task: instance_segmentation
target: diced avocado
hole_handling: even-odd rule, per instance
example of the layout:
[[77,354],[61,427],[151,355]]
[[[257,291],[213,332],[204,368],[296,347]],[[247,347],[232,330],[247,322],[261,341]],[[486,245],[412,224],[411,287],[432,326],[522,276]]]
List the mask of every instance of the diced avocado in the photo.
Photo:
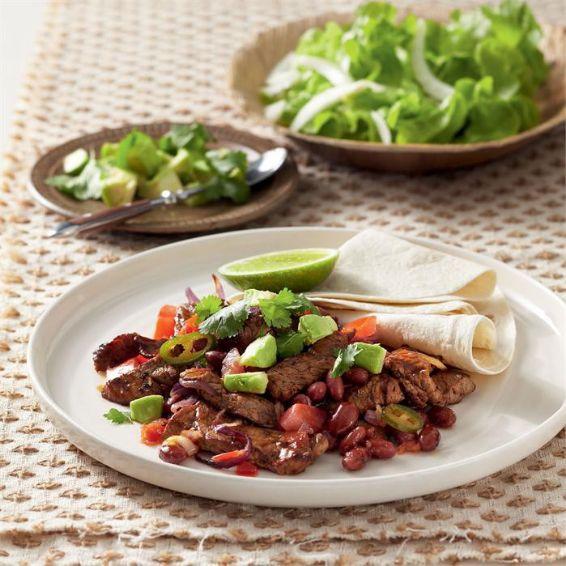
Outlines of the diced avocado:
[[65,174],[72,175],[78,175],[83,169],[89,160],[89,155],[87,151],[83,148],[79,148],[66,156],[63,162],[63,169]]
[[116,164],[120,167],[134,172],[147,178],[151,178],[156,174],[162,163],[161,159],[157,152],[157,147],[154,140],[148,135],[135,129],[120,141],[116,156]]
[[142,424],[150,422],[161,417],[164,403],[164,398],[160,395],[149,395],[130,402],[130,413],[131,419]]
[[180,191],[183,187],[177,175],[174,171],[167,167],[163,169],[152,179],[141,186],[138,191],[139,196],[143,198],[157,198],[161,195],[163,191],[168,190],[174,192]]
[[277,347],[277,353],[280,358],[285,358],[297,355],[303,350],[304,344],[304,336],[300,332],[291,331],[278,335],[276,339]]
[[101,181],[102,190],[101,197],[104,203],[110,207],[122,205],[132,202],[136,193],[137,183],[137,176],[132,173],[116,167],[109,166],[104,168],[104,172]]
[[161,161],[161,166],[168,165],[171,163],[173,158],[167,153],[159,149],[158,148],[157,153]]
[[100,159],[114,158],[117,154],[119,145],[118,143],[106,142],[101,146],[100,151]]
[[386,354],[386,350],[378,344],[370,344],[358,342],[356,343],[358,350],[354,360],[355,361],[355,365],[367,370],[373,374],[377,374],[381,372]]
[[259,299],[270,299],[275,298],[276,294],[270,291],[265,291],[253,289],[248,289],[244,291],[244,300],[247,301],[249,306],[259,306]]
[[332,334],[338,330],[337,324],[332,317],[309,314],[300,317],[299,322],[298,329],[304,336],[306,344],[312,344],[323,338]]
[[223,382],[225,389],[231,392],[242,392],[262,394],[265,393],[268,382],[268,377],[266,372],[248,372],[250,373],[230,374],[224,375]]
[[277,346],[276,339],[270,334],[265,335],[265,336],[258,338],[248,345],[244,352],[240,357],[240,363],[245,366],[264,368],[270,367],[276,363],[277,355]]
[[169,167],[176,172],[178,176],[186,181],[188,181],[191,176],[192,170],[191,157],[189,153],[186,149],[182,148],[181,147],[173,158],[170,158]]

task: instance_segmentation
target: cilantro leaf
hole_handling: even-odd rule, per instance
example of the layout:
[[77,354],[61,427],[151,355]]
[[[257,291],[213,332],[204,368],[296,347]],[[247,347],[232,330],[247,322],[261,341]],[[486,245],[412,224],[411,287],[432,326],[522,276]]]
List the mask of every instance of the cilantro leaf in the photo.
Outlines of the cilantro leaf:
[[195,306],[195,310],[198,316],[199,321],[204,321],[212,315],[218,312],[222,307],[222,300],[218,296],[214,295],[207,295],[200,300]]
[[318,309],[313,305],[311,301],[301,294],[296,294],[284,287],[274,298],[259,299],[258,302],[263,317],[267,324],[275,328],[288,328],[291,324],[291,314],[301,314],[307,311],[314,313],[319,313]]
[[118,410],[112,407],[108,412],[103,415],[108,420],[115,424],[119,424],[132,423],[131,417],[129,412],[123,412]]
[[210,334],[218,338],[226,338],[234,336],[242,329],[249,315],[249,306],[246,301],[239,301],[219,310],[210,316],[203,322],[200,323],[199,330],[206,334]]
[[353,343],[335,352],[336,358],[334,365],[331,371],[331,376],[335,378],[340,376],[355,365],[355,357],[361,350],[359,343]]

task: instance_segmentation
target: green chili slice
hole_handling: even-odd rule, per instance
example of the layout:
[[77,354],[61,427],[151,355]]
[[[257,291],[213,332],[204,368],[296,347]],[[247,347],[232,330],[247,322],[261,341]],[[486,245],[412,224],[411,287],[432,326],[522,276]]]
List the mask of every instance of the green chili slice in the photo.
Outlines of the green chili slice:
[[383,410],[381,416],[386,423],[397,430],[404,432],[417,432],[423,427],[424,423],[423,419],[418,412],[405,406],[397,404],[388,404]]
[[185,365],[197,360],[203,356],[213,346],[213,337],[199,332],[193,332],[191,333],[179,335],[172,338],[161,345],[159,352],[162,359],[166,362],[173,365]]

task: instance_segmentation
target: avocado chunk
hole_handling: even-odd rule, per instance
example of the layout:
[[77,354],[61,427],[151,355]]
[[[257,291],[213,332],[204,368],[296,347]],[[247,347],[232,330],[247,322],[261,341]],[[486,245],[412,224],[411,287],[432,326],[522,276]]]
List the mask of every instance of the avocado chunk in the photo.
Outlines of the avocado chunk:
[[164,403],[164,398],[160,395],[150,395],[131,401],[130,404],[130,415],[132,420],[144,424],[157,419],[161,417]]
[[298,329],[304,336],[306,344],[312,344],[323,338],[332,334],[338,330],[337,324],[332,317],[309,314],[300,317],[299,322]]
[[277,349],[277,353],[280,358],[285,358],[297,355],[303,350],[305,337],[300,332],[290,331],[279,335],[276,337]]
[[268,368],[275,364],[277,359],[277,346],[276,339],[270,334],[265,335],[265,336],[258,338],[248,345],[244,352],[240,357],[240,361],[241,365],[262,368]]
[[141,186],[138,192],[139,196],[143,198],[156,198],[160,197],[163,191],[167,190],[173,192],[179,192],[183,187],[176,173],[168,167],[159,171],[159,173],[152,179]]
[[112,207],[126,204],[132,202],[136,193],[137,183],[137,175],[119,168],[110,166],[105,168],[101,180],[101,197],[103,201],[107,206]]
[[373,374],[379,374],[382,370],[386,352],[386,350],[378,344],[370,344],[359,342],[356,344],[358,351],[354,359],[356,366],[363,368]]
[[72,175],[78,175],[82,171],[89,160],[89,156],[86,150],[82,148],[80,148],[68,154],[64,159],[63,164],[63,170],[65,174]]
[[182,181],[187,182],[191,179],[192,175],[192,170],[191,157],[189,153],[185,148],[181,148],[174,157],[170,159],[169,166],[179,176]]
[[223,378],[224,388],[231,392],[243,392],[261,394],[265,393],[268,382],[268,377],[266,372],[259,371],[261,372],[252,372],[236,374],[226,374]]

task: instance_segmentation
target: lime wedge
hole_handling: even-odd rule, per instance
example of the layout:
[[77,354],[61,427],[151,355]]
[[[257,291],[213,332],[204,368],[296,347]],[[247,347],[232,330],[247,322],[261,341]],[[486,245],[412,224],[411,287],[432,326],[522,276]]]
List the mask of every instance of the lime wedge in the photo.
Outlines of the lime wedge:
[[277,252],[254,256],[226,264],[219,268],[219,273],[233,285],[241,290],[252,289],[265,290],[277,292],[286,287],[295,292],[309,291],[324,281],[331,273],[338,257],[338,251],[333,249],[319,248],[300,249]]

